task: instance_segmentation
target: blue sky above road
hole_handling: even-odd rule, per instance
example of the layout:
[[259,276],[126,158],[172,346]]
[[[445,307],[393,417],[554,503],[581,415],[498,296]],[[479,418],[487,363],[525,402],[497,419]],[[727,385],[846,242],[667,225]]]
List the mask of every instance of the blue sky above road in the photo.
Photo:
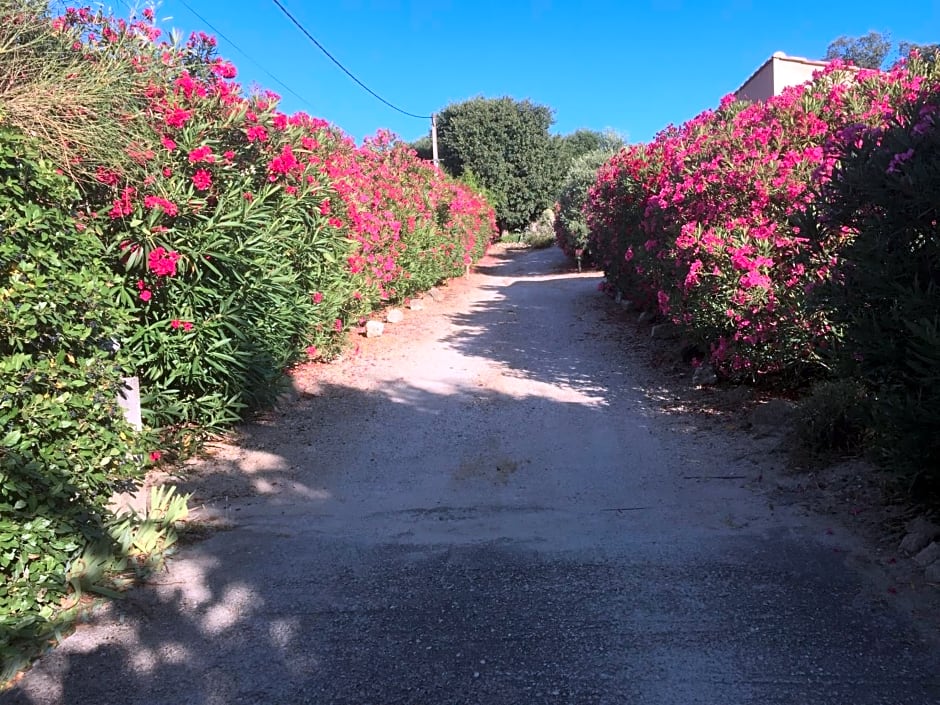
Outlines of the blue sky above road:
[[[526,98],[555,110],[554,132],[565,134],[580,128],[616,130],[630,141],[646,141],[669,123],[679,123],[716,104],[723,95],[733,91],[774,52],[820,59],[831,41],[841,35],[859,36],[873,30],[889,33],[894,42],[940,43],[940,1],[914,0],[905,3],[792,0],[788,3],[741,0],[603,0],[579,2],[571,0],[279,0],[339,62],[375,92],[407,112],[428,116],[449,104],[476,96]],[[282,94],[284,112],[301,110],[334,123],[358,140],[383,127],[410,141],[427,133],[429,121],[405,116],[380,103],[349,78],[300,32],[271,0],[165,0],[156,7],[162,27],[219,34],[219,53],[235,63],[244,86],[255,84]],[[116,0],[115,13],[127,15],[135,0]]]

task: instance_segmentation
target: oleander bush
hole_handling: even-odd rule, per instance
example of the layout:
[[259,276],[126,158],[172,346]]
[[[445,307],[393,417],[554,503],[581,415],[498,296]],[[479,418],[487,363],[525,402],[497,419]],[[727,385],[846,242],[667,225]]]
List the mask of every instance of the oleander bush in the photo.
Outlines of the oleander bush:
[[936,392],[940,378],[940,251],[936,192],[940,183],[938,137],[940,70],[936,61],[914,54],[888,71],[853,70],[835,62],[809,82],[762,103],[736,102],[732,97],[681,126],[667,128],[650,143],[626,148],[601,167],[585,208],[592,250],[607,278],[604,286],[674,322],[724,378],[801,388],[815,380],[830,380],[813,391],[800,420],[806,446],[813,450],[866,447],[921,488],[940,487],[940,399]]
[[792,88],[763,103],[746,104],[727,97],[716,110],[708,111],[681,126],[663,131],[651,144],[627,148],[602,167],[585,208],[593,247],[610,285],[679,325],[692,341],[708,351],[711,363],[726,377],[754,380],[788,378],[791,385],[824,373],[829,363],[824,351],[836,344],[836,332],[826,311],[809,304],[812,291],[829,280],[852,233],[843,228],[821,228],[816,212],[818,195],[838,160],[840,139],[855,127],[881,128],[900,117],[910,102],[937,84],[939,74],[934,64],[921,61],[901,65],[889,72],[851,71],[836,62],[809,84]]
[[[925,489],[940,490],[940,226],[940,87],[934,79],[923,82],[899,111],[882,125],[870,127],[849,126],[839,138],[836,164],[819,203],[821,230],[846,232],[848,242],[841,251],[837,276],[819,291],[817,305],[828,312],[839,335],[838,358],[841,375],[864,382],[874,400],[871,428],[879,455]],[[913,57],[912,66],[917,67],[923,59]]]
[[104,14],[69,9],[58,26],[81,37],[82,52],[93,57],[119,55],[146,81],[146,119],[151,133],[145,145],[129,144],[124,149],[135,158],[135,170],[98,169],[79,218],[105,242],[110,264],[124,280],[122,299],[139,323],[125,342],[140,380],[147,424],[162,430],[166,442],[160,452],[226,426],[276,397],[285,369],[299,360],[329,356],[339,345],[346,330],[372,308],[401,299],[459,273],[483,252],[493,233],[493,210],[470,190],[439,173],[385,132],[359,146],[335,127],[304,114],[286,115],[277,110],[277,96],[267,91],[246,97],[234,81],[235,67],[214,55],[214,39],[197,33],[181,44],[162,42],[150,16],[126,24]]
[[[115,491],[134,489],[149,464],[188,455],[206,438],[274,400],[292,364],[330,357],[342,346],[347,331],[377,307],[402,300],[464,271],[485,252],[495,233],[494,211],[476,191],[436,171],[386,132],[358,146],[337,127],[302,113],[285,115],[271,92],[245,93],[235,81],[235,67],[215,55],[215,40],[200,32],[184,40],[164,39],[149,9],[130,21],[87,8],[71,8],[55,18],[36,0],[15,0],[0,7],[0,572],[0,654],[6,678],[21,656],[61,627],[58,609],[85,588],[104,589],[108,572],[139,564],[142,552],[158,558],[172,543],[171,527],[146,517],[110,514],[107,507]],[[144,426],[139,432],[127,425],[117,402],[124,376],[139,378]],[[184,499],[172,499],[176,514],[185,513]]]

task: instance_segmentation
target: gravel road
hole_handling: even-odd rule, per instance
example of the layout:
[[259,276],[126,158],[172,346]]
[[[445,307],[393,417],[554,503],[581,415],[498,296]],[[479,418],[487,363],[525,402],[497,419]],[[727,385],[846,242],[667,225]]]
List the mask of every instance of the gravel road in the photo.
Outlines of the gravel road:
[[597,292],[598,274],[569,272],[559,252],[499,252],[376,339],[358,338],[344,361],[297,370],[294,396],[190,469],[200,520],[220,528],[185,547],[153,582],[97,613],[42,660],[0,702],[57,705],[413,704],[822,705],[926,705],[940,703],[940,651],[884,588],[862,542],[828,518],[770,501],[757,482],[765,470],[740,437],[669,416],[650,398],[656,374],[623,343],[631,329],[608,322],[614,303]]

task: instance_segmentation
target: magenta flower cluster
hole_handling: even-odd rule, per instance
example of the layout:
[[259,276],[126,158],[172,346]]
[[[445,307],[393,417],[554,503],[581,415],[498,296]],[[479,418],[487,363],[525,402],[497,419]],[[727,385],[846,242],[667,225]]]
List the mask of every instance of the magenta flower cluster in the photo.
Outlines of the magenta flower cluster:
[[[601,168],[585,205],[593,249],[612,289],[681,326],[720,371],[730,376],[749,377],[793,370],[819,362],[819,353],[832,343],[833,331],[824,311],[807,303],[816,286],[833,278],[842,248],[854,234],[849,227],[823,227],[815,208],[819,193],[830,178],[842,151],[863,137],[876,136],[886,125],[904,119],[906,105],[937,89],[937,80],[924,77],[926,69],[902,63],[887,72],[859,71],[835,62],[805,85],[791,88],[768,101],[748,104],[727,96],[715,110],[709,110],[679,127],[669,126],[650,143],[627,147]],[[900,170],[913,153],[903,152],[891,159],[888,172]],[[921,118],[925,128],[933,114]]]

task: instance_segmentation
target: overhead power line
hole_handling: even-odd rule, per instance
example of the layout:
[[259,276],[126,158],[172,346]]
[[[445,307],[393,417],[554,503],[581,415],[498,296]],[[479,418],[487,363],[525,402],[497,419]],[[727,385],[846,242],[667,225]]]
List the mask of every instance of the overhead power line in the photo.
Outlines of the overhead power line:
[[[267,69],[222,32],[201,15],[190,5],[184,0],[179,0],[180,4],[184,6],[188,11],[204,24],[212,31],[230,45],[250,62],[289,93],[315,111],[317,109],[310,101],[299,94],[275,75]],[[129,2],[129,0],[120,0],[128,9],[132,16],[137,14],[139,8]]]
[[198,19],[205,24],[208,28],[234,48],[238,52],[289,93],[312,109],[317,109],[307,99],[300,95],[257,61],[203,17],[190,5],[184,0],[178,0],[184,7]]
[[419,119],[432,119],[432,115],[419,115],[404,110],[385,99],[367,86],[358,78],[348,70],[345,66],[329,53],[325,47],[289,12],[279,0],[272,0],[285,16],[316,46],[335,64],[356,83],[371,95],[387,106],[407,116]]

